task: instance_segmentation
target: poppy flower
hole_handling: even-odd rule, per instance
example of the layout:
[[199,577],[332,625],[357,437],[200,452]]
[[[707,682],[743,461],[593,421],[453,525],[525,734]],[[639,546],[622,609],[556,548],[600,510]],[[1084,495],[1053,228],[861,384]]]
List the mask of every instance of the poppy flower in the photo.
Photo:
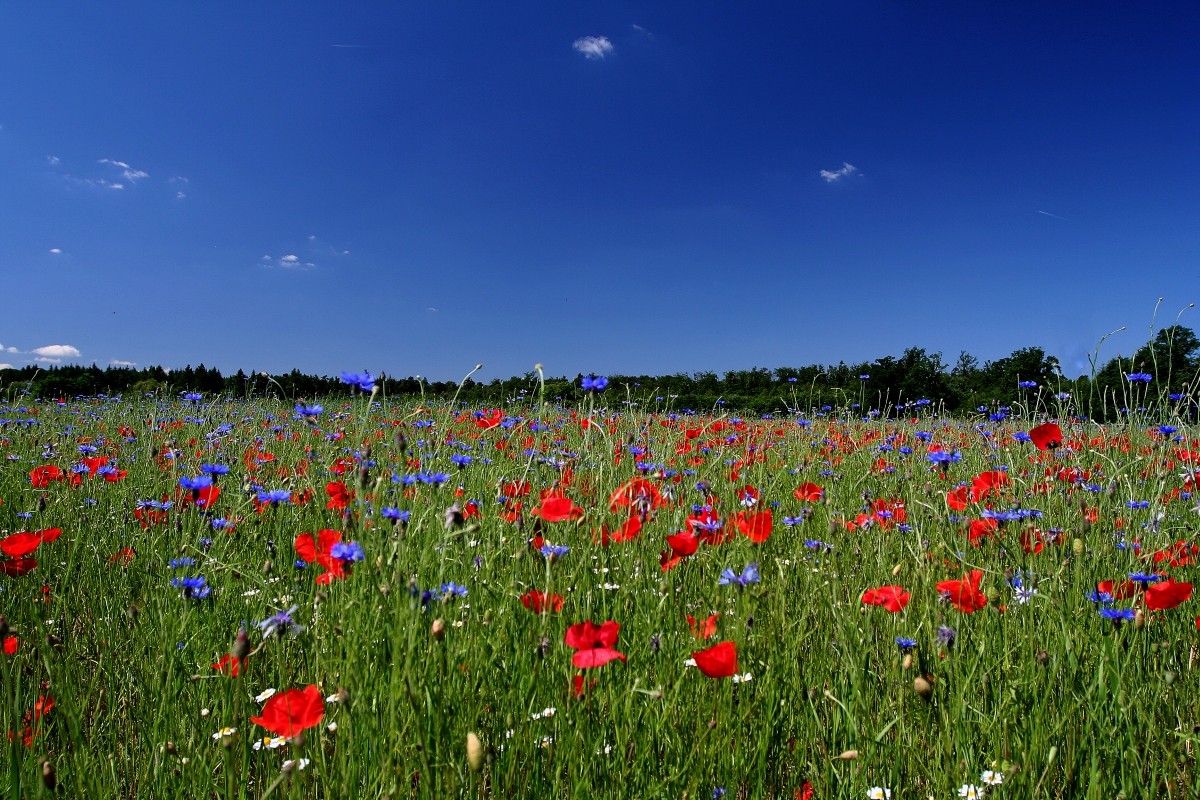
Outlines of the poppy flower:
[[951,510],[958,511],[962,511],[966,509],[969,502],[973,502],[974,498],[971,493],[970,487],[963,486],[946,493],[946,503]]
[[1030,438],[1039,450],[1055,449],[1062,444],[1063,436],[1061,430],[1057,424],[1051,422],[1035,427],[1029,431]]
[[734,516],[733,521],[738,530],[755,543],[760,543],[766,540],[772,531],[773,523],[772,513],[769,509],[764,511],[755,513],[749,512],[739,512]]
[[630,508],[643,513],[647,511],[657,509],[664,503],[664,499],[658,488],[647,479],[639,477],[628,480],[611,494],[609,499],[610,509],[614,512],[621,508]]
[[884,586],[876,589],[868,589],[862,594],[861,602],[868,605],[881,606],[893,613],[899,612],[907,605],[911,598],[911,594],[904,591],[903,586]]
[[33,469],[30,473],[31,482],[34,488],[45,488],[53,481],[60,481],[64,479],[65,474],[59,467],[51,465],[45,465]]
[[721,678],[730,677],[737,673],[738,668],[736,646],[733,642],[726,641],[701,651],[693,652],[692,657],[701,673],[711,678]]
[[475,426],[485,430],[493,428],[499,425],[505,417],[505,413],[497,408],[488,413],[479,412],[474,421]]
[[1153,610],[1164,610],[1174,608],[1190,598],[1192,591],[1192,584],[1183,582],[1177,583],[1169,579],[1151,586],[1145,590],[1145,603],[1147,608]]
[[14,636],[8,636],[3,641],[3,650],[5,654],[12,655],[17,652],[19,645],[19,640]]
[[982,472],[972,480],[972,493],[976,502],[981,501],[991,495],[999,495],[999,489],[1009,483],[1008,475],[1004,471],[998,470]]
[[602,524],[601,529],[600,543],[604,546],[608,546],[612,542],[619,543],[636,539],[643,525],[642,519],[636,515],[629,518],[620,528],[610,531],[606,525]]
[[564,637],[564,643],[577,651],[573,656],[572,663],[577,668],[588,668],[601,666],[615,659],[626,660],[625,655],[614,649],[617,641],[620,625],[614,621],[607,621],[599,626],[590,621],[569,626]]
[[964,613],[971,613],[986,606],[988,598],[978,589],[984,573],[979,570],[973,570],[959,580],[942,581],[936,584],[937,591],[947,597],[955,607]]
[[540,615],[545,611],[557,613],[561,611],[564,601],[563,596],[557,594],[547,595],[535,589],[521,596],[523,606]]
[[19,576],[24,575],[36,568],[38,562],[33,558],[27,557],[23,558],[0,561],[0,572],[6,575],[13,576]]
[[698,623],[691,615],[687,615],[687,619],[691,628],[691,633],[694,638],[704,640],[716,635],[717,631],[717,622],[721,615],[718,612],[710,616],[706,619]]
[[349,574],[350,566],[345,560],[333,557],[332,549],[342,541],[342,534],[338,531],[326,529],[318,532],[316,541],[310,533],[303,533],[296,537],[294,544],[297,554],[307,563],[317,562],[326,568],[327,572],[317,578],[317,584],[328,585],[334,578],[344,578]]
[[798,499],[804,502],[818,502],[823,495],[824,489],[815,483],[807,482],[802,484],[794,490],[794,496]]
[[665,537],[670,550],[661,553],[660,557],[661,571],[665,572],[676,566],[682,559],[692,555],[696,552],[699,546],[700,540],[693,532],[684,532]]
[[555,496],[545,497],[539,508],[531,513],[540,517],[547,522],[556,522],[580,519],[583,515],[583,510],[574,504],[570,498]]
[[998,520],[992,518],[971,520],[969,530],[969,539],[972,544],[977,547],[982,544],[981,540],[984,538],[994,538],[999,526]]
[[349,489],[341,482],[331,481],[326,484],[325,491],[329,498],[327,504],[327,508],[332,509],[341,510],[346,508],[355,495],[354,491]]
[[211,663],[211,668],[234,677],[237,676],[248,659],[244,658],[240,659],[228,653],[222,656],[217,663]]
[[261,716],[249,718],[251,721],[282,737],[291,738],[303,731],[320,723],[324,713],[324,699],[318,686],[311,685],[302,690],[294,689],[273,695],[265,704]]

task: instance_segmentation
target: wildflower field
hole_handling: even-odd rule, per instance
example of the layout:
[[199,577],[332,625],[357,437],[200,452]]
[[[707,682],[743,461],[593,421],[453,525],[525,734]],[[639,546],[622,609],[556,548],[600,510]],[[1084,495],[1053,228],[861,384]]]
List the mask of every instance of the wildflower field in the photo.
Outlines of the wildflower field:
[[1196,796],[1198,613],[1189,580],[1199,558],[1193,476],[1200,450],[1187,396],[1156,398],[1154,385],[1131,381],[1138,411],[1102,425],[1073,418],[1069,398],[1045,386],[1022,386],[1022,402],[952,418],[920,400],[870,413],[849,405],[754,417],[671,407],[671,400],[588,377],[584,403],[561,406],[538,389],[494,408],[386,397],[366,374],[347,376],[361,389],[348,401],[189,395],[36,400],[9,387],[0,406],[0,610],[3,630],[0,782],[9,798],[517,797],[761,798],[1150,797]]

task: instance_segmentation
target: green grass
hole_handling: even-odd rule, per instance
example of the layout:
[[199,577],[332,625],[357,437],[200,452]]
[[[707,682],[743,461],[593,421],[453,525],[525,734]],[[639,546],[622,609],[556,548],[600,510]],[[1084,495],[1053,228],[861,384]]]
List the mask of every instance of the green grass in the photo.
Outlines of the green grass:
[[[0,417],[39,421],[1,426],[0,523],[7,533],[59,527],[64,536],[38,548],[33,572],[0,579],[0,606],[21,646],[4,660],[3,717],[16,730],[39,696],[53,696],[54,707],[0,757],[7,797],[46,797],[42,763],[52,763],[61,796],[97,798],[426,797],[680,797],[793,798],[808,782],[818,798],[865,798],[870,787],[889,787],[894,798],[951,798],[989,769],[1004,774],[992,797],[1177,797],[1197,792],[1196,600],[1116,627],[1085,596],[1099,582],[1155,569],[1150,553],[1194,536],[1195,500],[1162,498],[1183,485],[1177,446],[1135,424],[1067,430],[1084,447],[1053,457],[1010,438],[1036,422],[939,419],[864,421],[838,410],[806,427],[791,419],[758,420],[685,439],[717,417],[595,413],[602,426],[584,430],[568,409],[513,403],[506,413],[524,418],[517,428],[482,430],[448,408],[360,400],[311,424],[273,400],[217,400],[199,407],[129,398],[0,409]],[[682,530],[703,478],[723,519],[740,510],[737,491],[751,484],[775,515],[771,537],[758,545],[739,533],[662,573],[664,537]],[[992,506],[1038,509],[1040,530],[1062,529],[1060,543],[1026,554],[1018,521],[973,548],[964,530],[979,508],[950,512],[943,492],[1000,464],[1013,480]],[[257,693],[315,685],[327,696],[344,688],[349,702],[327,704],[321,724],[277,751],[252,749],[267,732],[248,720],[260,712]],[[609,494],[638,473],[629,443],[645,448],[652,481],[677,499],[649,515],[638,539],[601,547],[592,531],[628,518],[609,509]],[[194,508],[169,510],[165,524],[142,526],[133,514],[137,501],[176,496],[178,480],[217,460],[232,466],[213,511],[235,522],[233,532],[217,530]],[[295,569],[294,538],[324,528],[340,529],[367,554],[347,578],[318,587],[319,565]],[[585,693],[577,699],[566,627],[587,620],[620,622],[620,660],[583,672]],[[96,477],[34,489],[28,471],[41,464],[77,464],[79,438],[87,438],[129,474],[113,484]],[[375,466],[341,477],[357,493],[347,520],[325,506],[329,466],[369,443]],[[569,495],[586,513],[578,522],[533,523],[539,493],[564,475],[554,461],[570,465]],[[707,678],[684,664],[692,652],[719,641],[734,641],[745,683]],[[968,616],[942,601],[935,583],[980,568],[988,605]],[[847,530],[866,498],[903,501],[910,525]],[[245,624],[254,653],[237,679],[210,668]],[[521,526],[499,518],[501,485],[525,477],[532,485]],[[898,615],[858,602],[864,589],[901,583],[913,598]],[[964,455],[943,480],[912,435],[920,429]],[[309,503],[256,510],[251,485],[313,492]],[[303,633],[264,640],[255,623],[294,604]],[[519,599],[530,588],[565,596],[561,613],[533,614]],[[1096,494],[1043,474],[1050,463],[1089,469]],[[717,585],[721,570],[759,562],[762,581],[746,588]],[[447,531],[442,512],[455,501],[479,500],[481,515]],[[170,580],[203,573],[213,591],[205,600],[185,600]],[[388,478],[417,470],[448,472],[444,487],[418,483],[408,492]],[[468,588],[468,596],[423,604],[411,594],[453,581]],[[693,638],[688,620],[720,612],[717,635],[705,645]],[[553,563],[532,551],[526,539],[537,533],[571,551]],[[1019,604],[1007,579],[1017,570],[1035,576],[1037,595]],[[467,764],[467,732],[476,732],[486,753],[479,772]],[[826,489],[823,502],[801,503],[792,491],[808,480]],[[384,505],[412,511],[409,524],[394,526],[379,515]],[[1143,557],[1114,545],[1118,517]],[[918,641],[907,670],[895,636]],[[236,426],[211,449],[205,436],[225,422]],[[938,646],[939,626],[958,630],[953,648]],[[919,673],[933,683],[928,700],[913,691]],[[907,437],[892,452],[875,449],[894,433]],[[304,771],[282,772],[285,759],[310,759]],[[686,443],[712,443],[711,452],[676,453]],[[195,557],[196,567],[172,570],[168,560]],[[454,451],[474,458],[464,470],[448,461]],[[1188,581],[1191,564],[1168,569],[1177,580]],[[696,471],[675,482],[660,470]],[[1126,500],[1149,500],[1149,509],[1129,509]],[[1097,511],[1087,524],[1078,498]],[[238,733],[213,740],[225,725]]]

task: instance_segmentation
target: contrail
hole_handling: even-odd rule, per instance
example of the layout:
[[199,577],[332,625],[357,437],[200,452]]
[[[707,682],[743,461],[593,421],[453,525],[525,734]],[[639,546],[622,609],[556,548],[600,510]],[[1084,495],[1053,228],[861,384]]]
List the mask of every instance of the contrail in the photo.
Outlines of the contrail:
[[1065,219],[1057,215],[1052,214],[1048,212],[1038,210],[1038,213],[1053,217],[1054,218],[1066,221]]

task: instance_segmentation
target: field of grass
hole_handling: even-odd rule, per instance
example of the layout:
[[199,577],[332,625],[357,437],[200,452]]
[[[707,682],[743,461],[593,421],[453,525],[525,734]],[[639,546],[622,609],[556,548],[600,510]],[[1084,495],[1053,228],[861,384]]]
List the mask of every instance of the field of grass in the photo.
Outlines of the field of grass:
[[[96,398],[39,402],[10,393],[0,408],[0,612],[5,618],[0,776],[7,797],[167,798],[500,797],[724,798],[1191,797],[1197,793],[1197,612],[1188,581],[1198,557],[1192,480],[1200,433],[1176,412],[1100,426],[1067,418],[1058,400],[1032,388],[1028,406],[949,419],[918,403],[880,415],[847,406],[770,419],[691,412],[611,386],[577,408],[558,407],[533,390],[498,410],[392,400],[370,392],[322,409],[273,398]],[[1062,445],[1041,449],[1023,435],[1056,416]]]

